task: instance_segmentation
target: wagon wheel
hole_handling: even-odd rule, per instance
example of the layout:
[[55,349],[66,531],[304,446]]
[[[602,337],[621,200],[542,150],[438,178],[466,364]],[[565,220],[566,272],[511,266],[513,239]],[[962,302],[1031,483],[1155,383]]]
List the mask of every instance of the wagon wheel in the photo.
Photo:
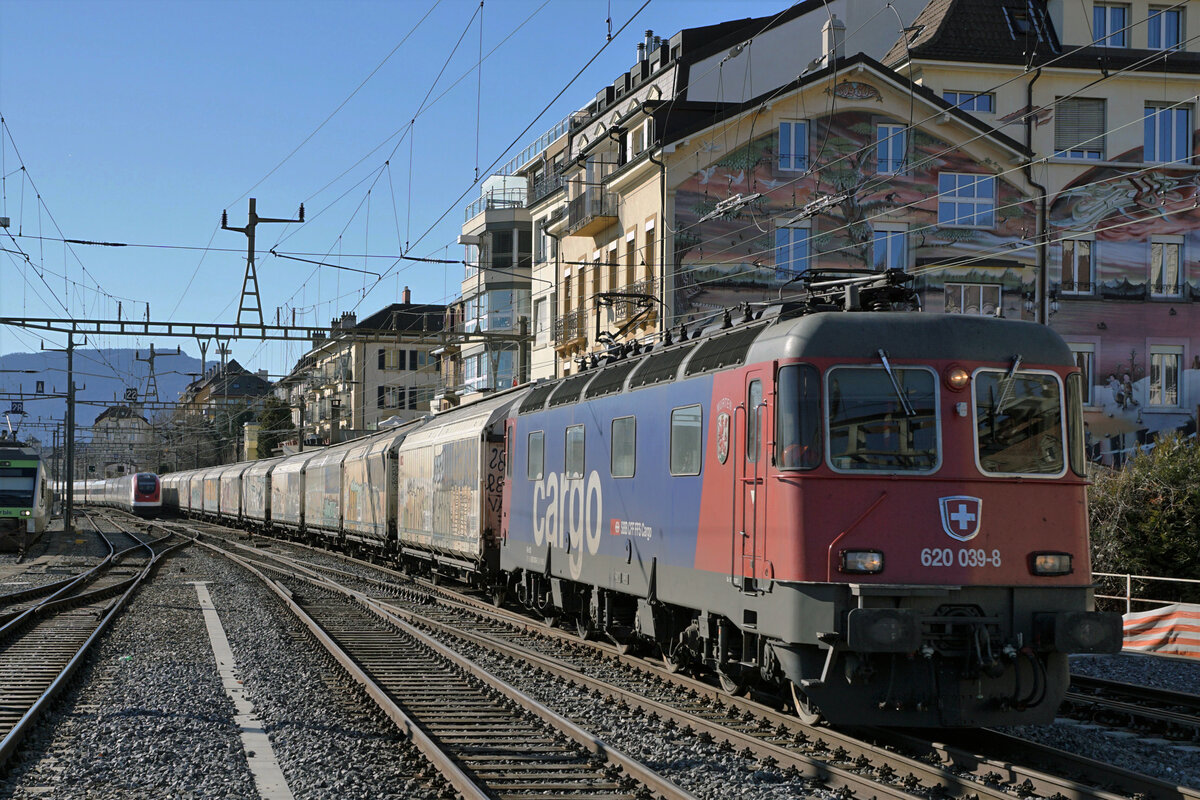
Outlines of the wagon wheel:
[[492,589],[491,600],[494,607],[501,608],[505,602],[506,596],[506,589],[503,587],[497,587]]
[[670,652],[664,648],[660,648],[662,661],[667,671],[672,674],[676,674],[680,672],[686,664],[679,659],[675,652]]
[[555,614],[551,615],[546,615],[544,614],[542,618],[544,625],[549,628],[553,628],[557,627],[559,619],[558,615]]
[[580,639],[585,641],[589,639],[592,633],[590,621],[586,615],[580,614],[575,618],[576,632]]
[[793,682],[789,681],[795,713],[802,723],[812,726],[816,725],[824,719],[819,709],[813,701]]

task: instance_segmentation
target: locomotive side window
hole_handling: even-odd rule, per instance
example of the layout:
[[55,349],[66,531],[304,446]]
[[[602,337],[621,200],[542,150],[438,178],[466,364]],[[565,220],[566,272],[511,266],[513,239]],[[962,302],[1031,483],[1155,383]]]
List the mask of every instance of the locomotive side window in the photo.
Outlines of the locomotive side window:
[[763,397],[761,380],[753,380],[749,385],[747,401],[746,422],[746,458],[748,462],[757,462],[759,457],[759,435],[764,409],[761,408]]
[[676,476],[699,475],[701,471],[703,438],[702,431],[702,408],[699,404],[673,409],[671,415],[670,450],[670,474]]
[[936,378],[932,371],[922,368],[881,367],[840,367],[831,369],[827,374],[828,396],[828,443],[830,462],[834,469],[842,471],[909,472],[930,472],[937,468],[939,461]]
[[1087,459],[1082,404],[1083,406],[1085,374],[1074,373],[1067,376],[1067,404],[1069,459],[1072,472],[1081,477],[1086,477],[1086,467]]
[[610,474],[615,478],[632,478],[635,472],[636,450],[636,418],[632,416],[613,419],[611,426]]
[[536,431],[528,434],[527,463],[527,480],[542,480],[544,473],[544,431]]
[[566,428],[565,451],[565,477],[569,479],[576,478],[582,478],[584,474],[584,435],[585,431],[583,425],[577,425]]
[[821,463],[821,426],[819,378],[817,370],[810,365],[790,365],[780,368],[777,382],[778,398],[776,413],[775,460],[780,470],[814,469]]
[[982,370],[975,376],[976,436],[980,466],[985,473],[997,474],[1057,475],[1064,472],[1064,431],[1062,407],[1062,394],[1057,376],[1045,373],[1017,372],[1010,375],[1004,371]]

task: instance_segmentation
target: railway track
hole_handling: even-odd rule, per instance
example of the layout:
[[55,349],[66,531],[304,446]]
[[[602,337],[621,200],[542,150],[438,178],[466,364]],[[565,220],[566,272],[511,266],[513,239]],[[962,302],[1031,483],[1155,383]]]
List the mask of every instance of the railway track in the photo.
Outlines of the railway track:
[[1061,713],[1073,718],[1113,727],[1118,726],[1176,741],[1200,741],[1200,695],[1146,686],[1141,686],[1081,675],[1072,675],[1070,687]]
[[49,595],[26,600],[22,609],[12,611],[0,627],[0,765],[7,762],[26,733],[51,700],[65,685],[91,646],[119,612],[133,592],[172,547],[164,539],[143,542],[141,538],[119,530],[111,533],[114,538],[128,536],[138,543],[121,550],[115,550],[98,566],[72,578]]
[[[604,643],[582,642],[570,633],[547,628],[478,599],[429,584],[416,588],[402,575],[376,567],[382,577],[371,579],[348,567],[308,564],[302,566],[336,581],[354,583],[389,610],[417,624],[439,629],[445,638],[496,652],[498,659],[519,660],[535,670],[585,687],[600,702],[618,704],[661,719],[704,740],[713,740],[818,781],[830,789],[859,796],[905,796],[992,797],[1035,796],[1073,798],[1161,797],[1200,798],[1198,792],[996,732],[979,732],[969,742],[955,732],[953,746],[942,741],[945,731],[923,737],[886,730],[839,731],[805,726],[793,716],[750,699],[730,697],[708,683],[673,673],[670,667],[623,655]],[[293,545],[272,545],[268,551],[242,544],[253,556],[300,568],[298,560],[276,552]],[[329,561],[334,557],[324,551],[310,551]]]
[[206,544],[247,567],[279,595],[315,637],[407,735],[459,793],[468,798],[538,796],[565,798],[631,798],[656,797],[677,800],[693,797],[653,771],[493,676],[388,611],[374,599],[342,587],[296,563],[269,563]]

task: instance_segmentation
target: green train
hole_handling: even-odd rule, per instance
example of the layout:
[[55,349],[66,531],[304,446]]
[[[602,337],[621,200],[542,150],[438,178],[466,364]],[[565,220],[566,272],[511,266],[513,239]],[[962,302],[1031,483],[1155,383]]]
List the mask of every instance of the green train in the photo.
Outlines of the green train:
[[0,552],[24,552],[42,535],[50,519],[52,496],[51,485],[38,451],[10,439],[0,441]]

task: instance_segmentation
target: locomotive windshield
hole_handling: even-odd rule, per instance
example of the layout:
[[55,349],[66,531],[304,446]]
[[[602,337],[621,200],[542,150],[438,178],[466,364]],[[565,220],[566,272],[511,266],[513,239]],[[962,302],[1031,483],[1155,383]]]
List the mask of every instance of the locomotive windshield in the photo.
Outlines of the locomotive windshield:
[[154,474],[138,474],[136,477],[136,488],[139,494],[148,494],[153,493],[156,487],[156,482]]
[[33,505],[36,476],[37,471],[36,467],[2,467],[0,471],[0,506],[29,506]]
[[980,464],[984,472],[996,474],[1031,474],[1056,475],[1064,471],[1062,392],[1058,378],[1050,373],[1016,372],[1010,375],[1002,371],[979,371],[974,381],[975,393],[976,434]]
[[839,470],[862,471],[904,471],[927,472],[936,469],[939,461],[935,375],[927,369],[891,367],[890,371],[881,367],[837,367],[828,372],[829,438],[828,447],[832,466]]

